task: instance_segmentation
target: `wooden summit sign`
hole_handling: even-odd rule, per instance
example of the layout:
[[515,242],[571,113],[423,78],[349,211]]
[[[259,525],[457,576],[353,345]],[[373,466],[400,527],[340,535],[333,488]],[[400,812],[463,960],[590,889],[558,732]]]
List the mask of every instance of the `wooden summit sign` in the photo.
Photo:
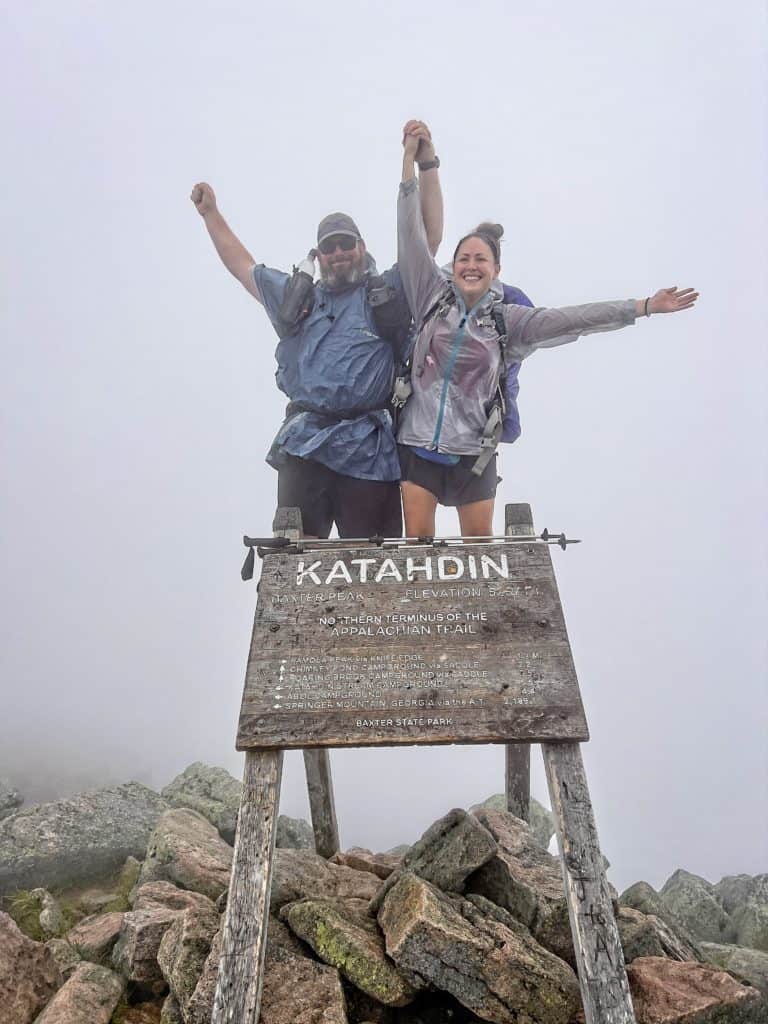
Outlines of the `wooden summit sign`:
[[457,545],[347,548],[342,546],[269,553],[264,558],[237,740],[238,749],[454,743],[581,741],[589,738],[548,545],[532,541]]

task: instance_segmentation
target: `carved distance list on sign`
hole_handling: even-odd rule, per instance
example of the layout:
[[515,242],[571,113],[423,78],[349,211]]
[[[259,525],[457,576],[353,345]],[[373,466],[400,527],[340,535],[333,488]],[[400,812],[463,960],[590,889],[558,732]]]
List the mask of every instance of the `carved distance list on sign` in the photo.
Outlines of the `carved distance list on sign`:
[[527,741],[587,740],[588,734],[548,546],[533,542],[480,544],[444,547],[342,548],[267,554],[264,558],[237,739],[237,749]]

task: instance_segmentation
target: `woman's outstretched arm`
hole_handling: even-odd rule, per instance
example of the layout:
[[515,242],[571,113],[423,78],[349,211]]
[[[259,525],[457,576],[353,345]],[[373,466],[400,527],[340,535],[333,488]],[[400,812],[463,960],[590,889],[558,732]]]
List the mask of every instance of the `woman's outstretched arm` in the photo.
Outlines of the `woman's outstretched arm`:
[[403,169],[398,201],[398,265],[411,311],[418,329],[425,314],[446,282],[445,277],[436,265],[430,250],[422,217],[418,183],[415,176],[415,157],[420,142],[417,136],[405,135],[403,141]]

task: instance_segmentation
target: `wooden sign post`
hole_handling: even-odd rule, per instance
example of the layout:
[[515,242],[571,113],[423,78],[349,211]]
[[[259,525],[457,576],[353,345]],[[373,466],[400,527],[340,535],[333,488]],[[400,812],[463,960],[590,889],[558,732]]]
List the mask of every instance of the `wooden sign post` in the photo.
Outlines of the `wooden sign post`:
[[212,1024],[256,1024],[258,1018],[283,749],[303,748],[318,852],[327,856],[339,848],[328,753],[329,747],[507,743],[507,802],[514,811],[527,818],[529,795],[529,743],[542,743],[559,845],[579,976],[587,1024],[633,1024],[634,1018],[620,943],[602,862],[579,744],[589,737],[548,546],[534,536],[529,506],[507,506],[506,540],[486,543],[345,546],[344,540],[330,546],[302,543],[295,510],[279,510],[274,531],[296,542],[264,557],[236,747],[246,751],[245,778]]

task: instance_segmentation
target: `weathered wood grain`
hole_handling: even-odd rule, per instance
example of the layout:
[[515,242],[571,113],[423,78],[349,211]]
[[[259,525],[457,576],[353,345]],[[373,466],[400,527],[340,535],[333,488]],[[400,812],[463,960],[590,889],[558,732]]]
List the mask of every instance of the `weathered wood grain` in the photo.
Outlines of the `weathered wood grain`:
[[[588,734],[548,546],[535,544],[472,544],[446,551],[421,545],[386,553],[373,546],[324,552],[268,554],[264,561],[237,741],[238,748],[384,745],[586,739]],[[426,579],[427,560],[432,574],[442,573],[442,579]],[[357,573],[355,582],[337,579]]]
[[316,852],[326,858],[332,857],[340,848],[329,753],[327,749],[305,749],[303,754],[306,774],[311,816],[315,841]]
[[635,1020],[622,951],[605,874],[580,748],[577,743],[556,743],[542,746],[553,814],[555,821],[579,978],[587,1024],[635,1024]]
[[232,873],[224,925],[218,979],[211,1024],[258,1024],[269,907],[270,886],[283,758],[282,751],[250,751],[246,756],[243,787],[235,841]]
[[[530,745],[525,743],[507,744],[505,754],[505,793],[507,810],[522,820],[530,822]],[[533,535],[534,527],[531,509],[529,503],[505,504],[505,535],[515,537]]]

